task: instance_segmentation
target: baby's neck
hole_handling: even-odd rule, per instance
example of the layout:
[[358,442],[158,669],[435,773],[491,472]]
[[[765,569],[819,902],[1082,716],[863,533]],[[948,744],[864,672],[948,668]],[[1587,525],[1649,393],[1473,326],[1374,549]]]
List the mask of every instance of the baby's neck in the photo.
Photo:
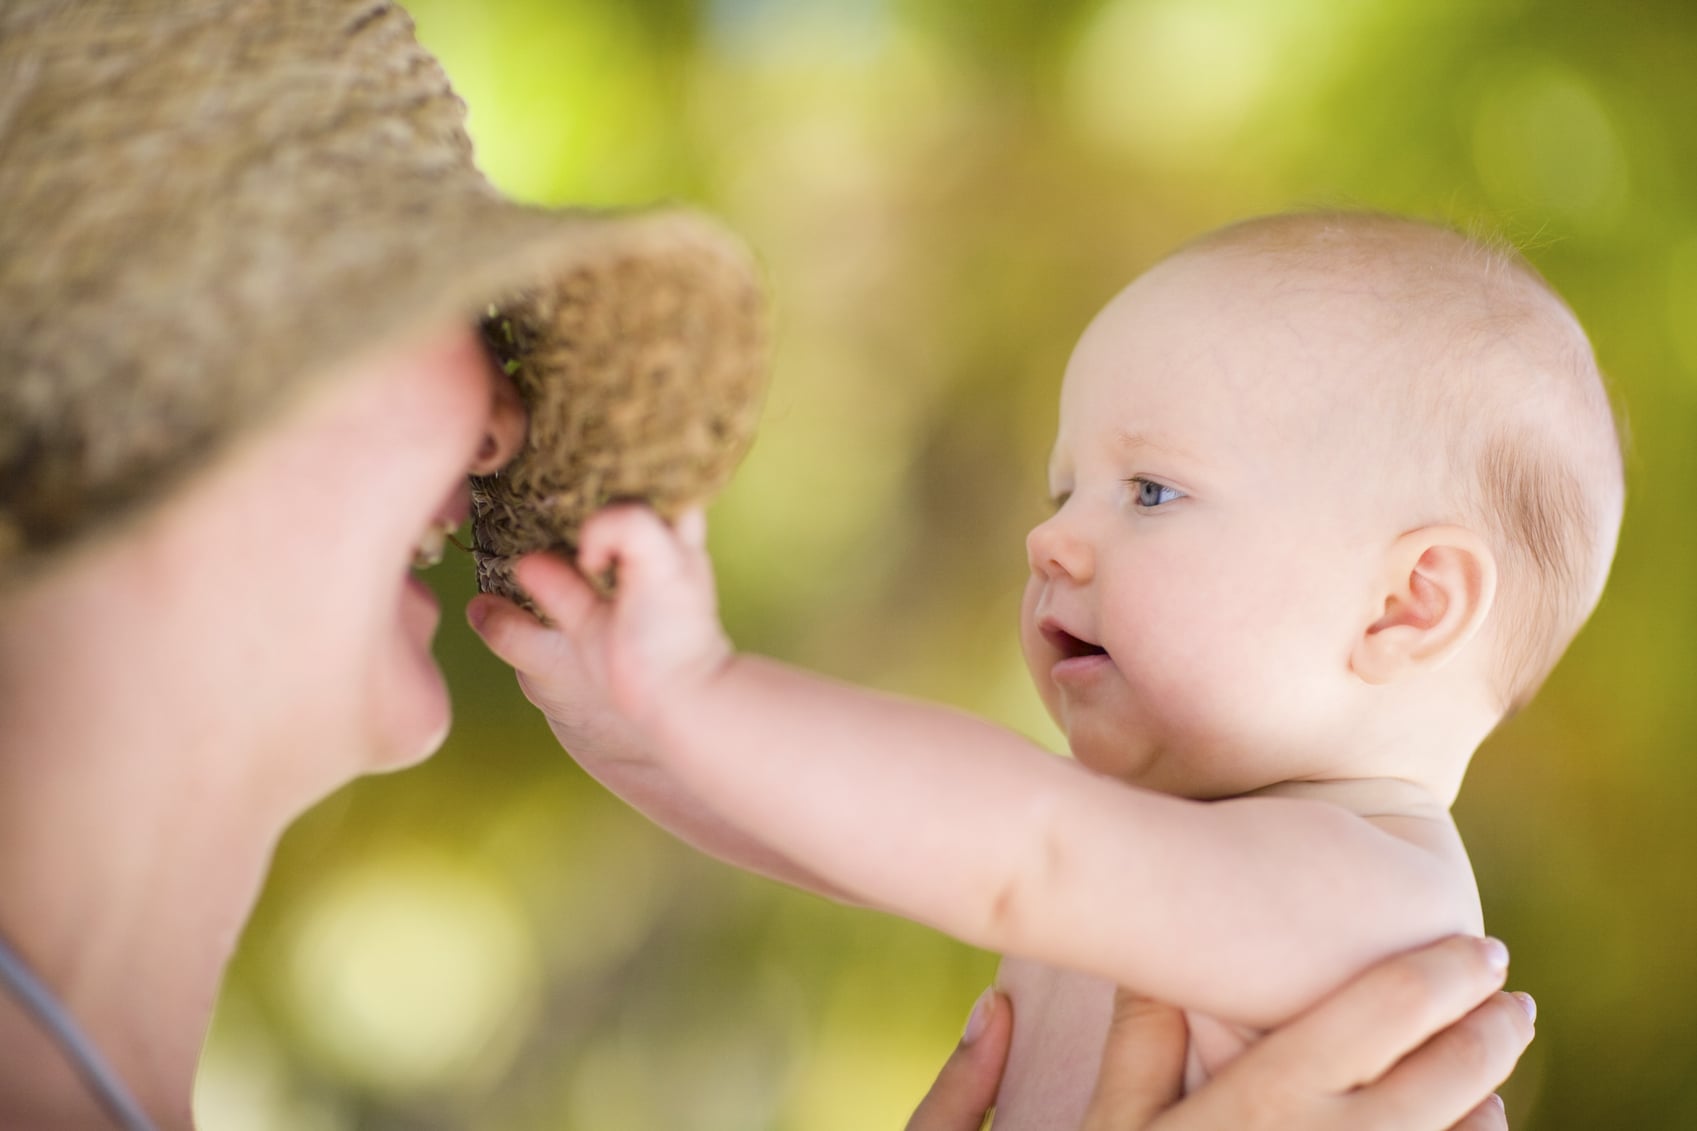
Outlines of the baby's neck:
[[1308,780],[1277,782],[1251,791],[1241,796],[1279,796],[1323,801],[1347,810],[1365,818],[1392,816],[1449,820],[1448,805],[1427,786],[1404,779],[1387,777]]
[[1269,776],[1280,778],[1243,791],[1247,793],[1305,797],[1327,801],[1363,816],[1392,815],[1448,815],[1474,753],[1499,722],[1499,714],[1487,694],[1470,694],[1471,686],[1458,683],[1452,686],[1408,689],[1397,699],[1340,720],[1329,738],[1322,736],[1308,749],[1308,756],[1268,764]]

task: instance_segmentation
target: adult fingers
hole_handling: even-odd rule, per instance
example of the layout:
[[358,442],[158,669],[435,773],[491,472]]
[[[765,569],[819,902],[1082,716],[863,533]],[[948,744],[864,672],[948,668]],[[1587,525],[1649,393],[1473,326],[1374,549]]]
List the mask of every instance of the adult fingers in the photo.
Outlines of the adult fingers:
[[938,1077],[906,1126],[906,1131],[978,1131],[996,1096],[1005,1064],[1012,1033],[1012,1009],[1007,997],[987,989],[975,1004],[961,1040],[940,1071]]
[[1451,1128],[1451,1131],[1508,1131],[1508,1124],[1505,1111],[1500,1097],[1493,1093],[1462,1120]]
[[1535,1033],[1528,997],[1499,992],[1460,1021],[1432,1038],[1377,1082],[1349,1097],[1353,1125],[1383,1127],[1390,1131],[1423,1131],[1459,1120],[1476,1119],[1480,1099],[1505,1081]]
[[1499,941],[1455,936],[1381,962],[1300,1017],[1264,1038],[1241,1059],[1275,1079],[1284,1079],[1286,1090],[1298,1094],[1343,1094],[1379,1079],[1416,1047],[1467,1014],[1502,984],[1506,975],[1507,951]]
[[1143,1127],[1179,1099],[1183,1084],[1183,1070],[1188,1041],[1188,1026],[1182,1010],[1120,989],[1116,994],[1112,1021],[1106,1041],[1095,1091],[1080,1131],[1128,1131]]

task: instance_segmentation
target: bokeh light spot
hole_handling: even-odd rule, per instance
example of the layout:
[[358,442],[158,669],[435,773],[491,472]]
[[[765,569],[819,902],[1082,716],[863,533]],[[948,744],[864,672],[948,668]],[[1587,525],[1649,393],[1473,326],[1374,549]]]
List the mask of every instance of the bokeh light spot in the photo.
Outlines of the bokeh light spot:
[[327,1095],[306,1093],[298,1087],[285,1049],[251,997],[237,984],[227,984],[220,997],[217,1019],[196,1073],[192,1107],[196,1125],[221,1131],[354,1131],[353,1118]]
[[1103,8],[1081,39],[1070,68],[1069,89],[1072,111],[1085,134],[1107,145],[1180,161],[1205,155],[1224,143],[1247,120],[1273,73],[1262,21],[1242,19],[1232,3],[1177,0],[1148,3],[1137,0],[1114,0]]
[[494,880],[461,860],[441,853],[392,852],[356,866],[327,882],[299,908],[290,932],[289,996],[291,1011],[308,1048],[331,1070],[359,1086],[390,1094],[450,1090],[487,1078],[502,1067],[539,991],[539,963],[521,911]]
[[1473,158],[1482,183],[1500,205],[1515,208],[1532,206],[1594,229],[1612,226],[1626,202],[1627,170],[1624,151],[1608,111],[1584,76],[1551,59],[1504,67],[1481,98],[1473,130]]
[[1351,45],[1372,28],[1385,5],[1374,0],[1342,5],[1315,0],[1289,0],[1275,5],[1248,0],[1110,0],[1083,27],[1067,67],[1067,99],[1071,120],[1085,137],[1108,150],[1123,152],[1178,170],[1216,164],[1247,143],[1251,148],[1291,127],[1292,112],[1325,87],[1348,58]]
[[468,129],[475,143],[478,166],[506,194],[532,203],[623,203],[664,191],[668,147],[661,72],[634,13],[625,6],[561,0],[467,4],[436,0],[409,0],[421,42],[438,55],[453,84],[468,104]]
[[716,45],[732,54],[788,53],[798,41],[809,42],[832,57],[871,60],[883,52],[890,26],[884,0],[813,0],[806,4],[795,4],[787,0],[709,0],[706,6],[708,28]]

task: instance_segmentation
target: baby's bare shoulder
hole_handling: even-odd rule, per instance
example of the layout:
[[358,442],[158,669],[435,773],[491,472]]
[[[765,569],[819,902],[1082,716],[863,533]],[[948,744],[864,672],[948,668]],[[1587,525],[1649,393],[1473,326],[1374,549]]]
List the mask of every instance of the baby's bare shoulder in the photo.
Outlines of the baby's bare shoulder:
[[1453,893],[1460,914],[1467,924],[1470,933],[1484,934],[1482,911],[1476,880],[1461,836],[1448,812],[1441,810],[1435,814],[1383,814],[1364,818],[1377,828],[1427,852],[1439,863],[1441,875]]
[[1425,790],[1409,782],[1392,779],[1359,779],[1343,781],[1282,783],[1257,791],[1257,795],[1318,801],[1347,810],[1380,831],[1420,850],[1435,861],[1442,885],[1452,890],[1463,919],[1473,924],[1474,929],[1482,932],[1482,919],[1476,882],[1463,840],[1447,807]]

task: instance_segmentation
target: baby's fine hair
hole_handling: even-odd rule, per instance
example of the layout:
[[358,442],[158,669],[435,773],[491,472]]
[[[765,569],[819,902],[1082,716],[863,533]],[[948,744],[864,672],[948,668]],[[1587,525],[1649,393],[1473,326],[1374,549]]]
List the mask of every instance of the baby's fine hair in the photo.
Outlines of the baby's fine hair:
[[1598,602],[1614,556],[1624,502],[1621,443],[1610,399],[1589,341],[1570,309],[1536,269],[1507,240],[1476,237],[1424,222],[1376,213],[1327,211],[1260,217],[1213,232],[1176,253],[1246,253],[1306,276],[1339,280],[1368,297],[1398,348],[1399,365],[1384,387],[1385,422],[1399,434],[1439,439],[1437,444],[1398,444],[1391,448],[1421,462],[1431,456],[1441,512],[1426,517],[1473,527],[1486,537],[1497,560],[1498,589],[1487,627],[1498,655],[1494,686],[1504,713],[1513,713],[1534,695]]

